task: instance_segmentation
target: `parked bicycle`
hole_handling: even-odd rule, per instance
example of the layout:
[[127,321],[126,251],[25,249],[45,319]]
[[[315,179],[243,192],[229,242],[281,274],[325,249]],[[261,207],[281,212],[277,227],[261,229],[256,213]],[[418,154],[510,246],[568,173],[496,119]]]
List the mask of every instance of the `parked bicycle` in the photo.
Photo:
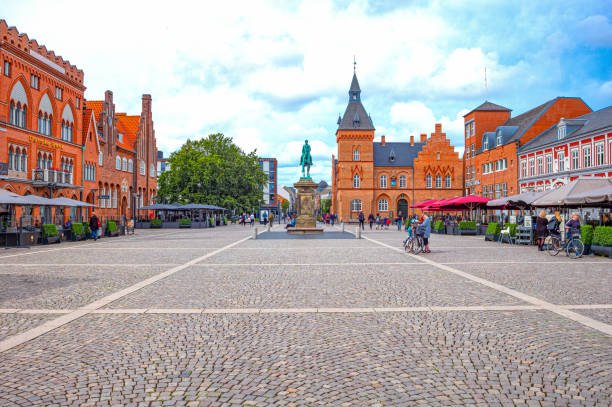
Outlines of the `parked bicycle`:
[[413,254],[418,254],[424,251],[425,247],[423,239],[423,234],[417,231],[415,234],[406,238],[403,243],[404,248],[406,252]]
[[580,233],[578,229],[571,229],[571,237],[568,239],[562,240],[560,236],[554,235],[549,236],[546,244],[549,255],[556,256],[561,250],[565,250],[568,257],[575,259],[582,256],[584,249],[584,244],[581,239]]

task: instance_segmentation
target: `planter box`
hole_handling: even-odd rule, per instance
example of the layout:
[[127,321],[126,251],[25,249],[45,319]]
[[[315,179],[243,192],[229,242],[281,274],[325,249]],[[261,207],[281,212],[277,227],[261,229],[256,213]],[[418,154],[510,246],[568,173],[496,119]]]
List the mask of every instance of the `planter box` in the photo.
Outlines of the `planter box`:
[[191,224],[185,225],[183,225],[179,224],[179,228],[191,228]]
[[61,235],[59,234],[56,236],[47,236],[43,237],[43,242],[46,244],[59,243],[61,240]]
[[106,236],[110,237],[114,237],[119,236],[119,230],[114,230],[116,231],[111,232],[107,230],[106,235]]
[[446,234],[446,231],[443,229],[435,229],[434,232],[438,234]]
[[496,241],[497,239],[498,235],[486,234],[485,235],[485,241]]
[[591,250],[594,254],[608,256],[606,257],[612,258],[612,246],[607,246],[591,245]]
[[83,234],[72,234],[72,241],[77,241],[86,240],[87,236],[84,232]]
[[477,234],[475,229],[459,229],[458,232],[459,235],[475,235]]
[[480,235],[485,235],[488,227],[488,225],[477,225],[477,234]]
[[164,224],[156,225],[151,225],[149,222],[149,227],[153,229],[159,229],[157,228],[161,229],[163,225]]

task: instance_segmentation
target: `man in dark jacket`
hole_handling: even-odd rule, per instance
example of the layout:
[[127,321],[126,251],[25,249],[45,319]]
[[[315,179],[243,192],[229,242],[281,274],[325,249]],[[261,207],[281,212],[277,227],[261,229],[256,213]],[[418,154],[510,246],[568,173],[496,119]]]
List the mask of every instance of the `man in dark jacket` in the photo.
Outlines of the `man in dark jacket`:
[[365,217],[363,213],[364,212],[360,212],[358,216],[359,223],[362,230],[364,229],[364,225]]
[[95,240],[97,240],[98,223],[98,219],[95,213],[92,213],[92,215],[89,222],[89,226],[92,234],[91,237]]

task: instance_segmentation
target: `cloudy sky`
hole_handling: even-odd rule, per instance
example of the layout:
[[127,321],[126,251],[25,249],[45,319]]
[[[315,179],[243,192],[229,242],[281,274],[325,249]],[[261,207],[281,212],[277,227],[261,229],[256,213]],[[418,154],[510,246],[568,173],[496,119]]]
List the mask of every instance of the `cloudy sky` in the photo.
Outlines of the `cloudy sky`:
[[609,0],[593,1],[538,0],[498,2],[488,1],[324,1],[162,1],[20,1],[0,4],[0,17],[84,70],[87,100],[102,99],[105,89],[113,90],[118,111],[139,114],[141,94],[152,93],[158,147],[167,154],[179,148],[184,141],[220,131],[233,138],[243,149],[278,158],[280,184],[292,184],[297,177],[300,148],[306,138],[313,144],[313,178],[330,180],[331,154],[336,151],[335,134],[337,117],[346,107],[355,54],[364,107],[372,116],[378,139],[383,134],[392,141],[408,140],[410,135],[433,131],[435,122],[440,122],[459,152],[463,151],[462,115],[485,100],[484,71],[487,67],[488,100],[512,108],[515,115],[557,96],[581,96],[593,110],[612,105],[612,7]]

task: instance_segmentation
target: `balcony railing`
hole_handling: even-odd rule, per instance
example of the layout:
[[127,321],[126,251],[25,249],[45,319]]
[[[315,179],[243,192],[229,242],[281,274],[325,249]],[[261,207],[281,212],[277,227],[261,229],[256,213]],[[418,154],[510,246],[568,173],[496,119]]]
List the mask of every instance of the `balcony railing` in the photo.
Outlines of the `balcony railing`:
[[73,184],[73,173],[66,172],[61,170],[39,169],[33,169],[32,172],[32,179],[36,182],[41,182],[63,184]]

